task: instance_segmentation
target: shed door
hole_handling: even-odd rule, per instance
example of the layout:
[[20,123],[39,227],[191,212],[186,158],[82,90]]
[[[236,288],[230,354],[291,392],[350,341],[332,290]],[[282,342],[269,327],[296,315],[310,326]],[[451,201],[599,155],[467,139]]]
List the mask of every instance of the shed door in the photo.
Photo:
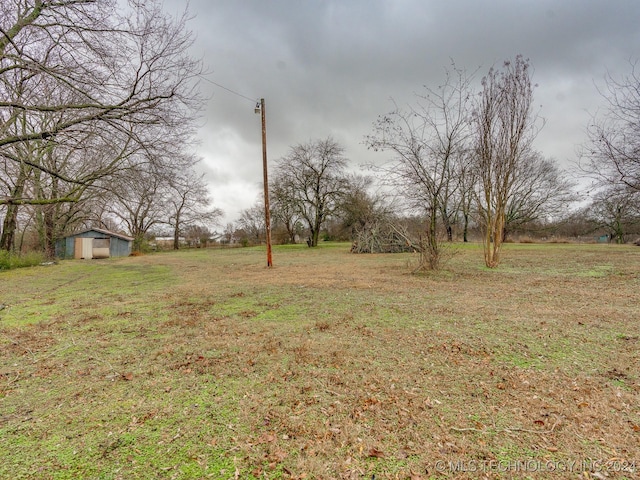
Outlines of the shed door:
[[76,259],[81,259],[82,257],[82,238],[76,237],[74,240],[74,254],[73,258]]
[[92,253],[93,249],[93,238],[75,238],[74,245],[74,259],[92,259],[93,257]]

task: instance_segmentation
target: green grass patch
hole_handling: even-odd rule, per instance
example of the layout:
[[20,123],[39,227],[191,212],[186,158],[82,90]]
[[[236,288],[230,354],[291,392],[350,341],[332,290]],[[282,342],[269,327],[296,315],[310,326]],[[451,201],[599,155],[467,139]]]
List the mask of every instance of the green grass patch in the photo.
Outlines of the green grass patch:
[[4,250],[0,250],[0,271],[18,268],[29,267],[38,265],[44,261],[43,255],[39,253],[16,254]]

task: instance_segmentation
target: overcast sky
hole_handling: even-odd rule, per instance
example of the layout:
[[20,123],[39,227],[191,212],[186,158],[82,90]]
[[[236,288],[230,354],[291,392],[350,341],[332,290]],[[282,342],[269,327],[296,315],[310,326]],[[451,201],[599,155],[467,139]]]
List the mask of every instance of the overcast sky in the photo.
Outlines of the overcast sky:
[[[415,104],[415,94],[424,93],[424,86],[438,87],[444,77],[444,69],[453,62],[471,72],[478,70],[478,79],[491,67],[520,54],[529,59],[534,69],[535,100],[546,123],[536,142],[537,150],[567,166],[576,159],[575,147],[585,140],[584,130],[590,117],[603,102],[595,86],[602,86],[607,72],[615,77],[630,73],[630,62],[640,58],[640,0],[460,0],[190,0],[188,9],[193,18],[189,25],[197,37],[192,54],[203,59],[209,72],[207,78],[225,88],[203,81],[201,87],[209,99],[204,111],[198,153],[203,159],[215,205],[225,210],[224,222],[236,220],[240,211],[253,205],[262,189],[262,159],[260,117],[254,113],[255,101],[262,97],[266,100],[268,157],[271,167],[293,145],[331,136],[343,146],[354,170],[367,163],[380,163],[387,155],[368,151],[362,143],[377,116],[393,110],[395,102],[400,106]],[[185,7],[186,0],[165,0],[166,10],[174,12]]]

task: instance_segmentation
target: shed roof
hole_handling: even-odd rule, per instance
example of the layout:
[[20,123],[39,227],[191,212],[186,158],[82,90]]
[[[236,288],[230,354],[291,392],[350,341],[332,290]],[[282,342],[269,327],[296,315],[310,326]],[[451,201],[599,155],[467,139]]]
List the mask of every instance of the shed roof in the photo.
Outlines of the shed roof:
[[128,241],[133,241],[133,238],[122,234],[98,228],[90,228],[88,229],[65,236],[64,238],[78,236],[76,235],[81,235],[88,232],[96,232],[105,235],[119,238]]

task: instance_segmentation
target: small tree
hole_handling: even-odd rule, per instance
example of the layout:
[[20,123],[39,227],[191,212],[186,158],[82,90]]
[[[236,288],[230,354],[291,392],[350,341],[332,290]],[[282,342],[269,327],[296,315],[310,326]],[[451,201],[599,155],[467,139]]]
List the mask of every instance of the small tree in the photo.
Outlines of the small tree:
[[461,216],[463,241],[465,243],[469,241],[469,230],[472,218],[475,198],[474,191],[477,184],[477,176],[472,157],[472,151],[458,164],[456,173],[459,185],[457,199],[458,197],[458,204],[457,213]]
[[519,166],[532,152],[531,145],[536,133],[536,118],[533,112],[533,86],[531,82],[531,70],[529,61],[518,55],[513,62],[506,60],[501,71],[491,68],[488,74],[482,80],[482,90],[476,104],[473,117],[473,125],[475,129],[475,169],[479,183],[476,197],[479,214],[484,230],[483,238],[485,263],[488,268],[496,268],[499,264],[504,231],[507,220],[507,211],[518,177]]
[[348,189],[342,197],[339,212],[339,219],[340,229],[347,232],[349,239],[354,240],[357,234],[382,218],[385,213],[381,195],[372,195],[369,191],[373,181],[371,177],[367,177],[358,175],[352,175],[349,179],[349,185]]
[[210,231],[206,226],[194,224],[188,224],[184,229],[184,236],[189,246],[206,247],[209,240],[212,235]]
[[107,212],[125,226],[128,233],[134,238],[133,251],[142,251],[147,233],[154,227],[163,223],[166,207],[163,203],[162,191],[165,187],[163,177],[142,171],[131,171],[126,175],[121,176],[116,184],[110,188],[111,199]]

